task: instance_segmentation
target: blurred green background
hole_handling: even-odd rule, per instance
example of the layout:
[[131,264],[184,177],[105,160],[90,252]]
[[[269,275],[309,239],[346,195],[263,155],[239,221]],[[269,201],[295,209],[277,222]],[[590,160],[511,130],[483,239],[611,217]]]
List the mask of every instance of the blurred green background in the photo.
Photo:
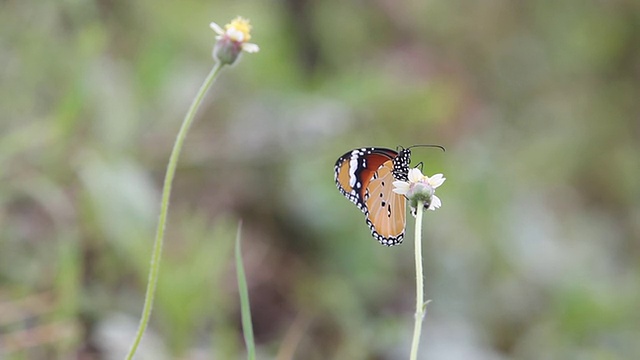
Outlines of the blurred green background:
[[243,220],[243,249],[259,355],[263,359],[399,359],[408,358],[415,300],[412,231],[402,246],[385,248],[372,239],[360,212],[338,193],[332,180],[336,157],[355,147],[440,143],[448,152],[416,148],[413,157],[429,175],[442,171],[448,179],[438,191],[443,207],[425,216],[424,238],[426,297],[432,301],[423,327],[422,359],[640,359],[640,2],[632,0],[586,1],[340,1],[336,0],[230,1],[101,0],[31,1],[4,0],[0,6],[0,357],[10,359],[121,359],[128,348],[140,318],[165,166],[182,117],[213,63],[210,55],[215,35],[207,26],[212,20],[222,25],[238,14],[252,19],[253,39],[262,49],[226,69],[207,97],[183,149],[174,186],[156,306],[138,359],[241,359],[244,353],[232,251],[238,220]]

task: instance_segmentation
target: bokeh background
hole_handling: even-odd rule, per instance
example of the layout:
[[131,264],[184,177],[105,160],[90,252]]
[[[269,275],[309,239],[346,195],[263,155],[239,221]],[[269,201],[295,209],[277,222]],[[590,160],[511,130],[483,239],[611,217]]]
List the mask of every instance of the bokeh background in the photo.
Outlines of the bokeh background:
[[426,297],[431,300],[423,327],[422,359],[634,359],[640,356],[640,2],[632,0],[350,1],[331,0],[235,1],[166,0],[30,1],[0,1],[0,357],[10,359],[121,359],[128,348],[140,317],[165,167],[179,125],[200,84],[212,66],[213,21],[223,24],[239,14],[252,19],[253,39],[262,49],[226,69],[207,97],[184,147],[174,185],[156,306],[138,359],[241,359],[244,355],[232,246],[239,220],[243,220],[243,249],[259,356],[264,359],[404,359],[409,355],[415,297],[412,234],[401,247],[385,248],[371,238],[361,213],[338,193],[332,180],[335,158],[354,147],[440,143],[448,150],[415,149],[413,163],[423,161],[425,174],[444,173],[448,180],[438,191],[443,207],[425,216],[424,240]]

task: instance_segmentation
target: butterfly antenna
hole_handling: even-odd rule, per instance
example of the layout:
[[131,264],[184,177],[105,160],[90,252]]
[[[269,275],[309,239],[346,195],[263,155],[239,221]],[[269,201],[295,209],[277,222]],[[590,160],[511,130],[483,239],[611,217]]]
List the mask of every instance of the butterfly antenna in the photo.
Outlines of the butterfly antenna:
[[443,146],[439,145],[431,144],[417,144],[419,145],[414,145],[407,148],[408,149],[410,149],[416,147],[432,147],[441,149],[442,151],[446,151],[446,150]]

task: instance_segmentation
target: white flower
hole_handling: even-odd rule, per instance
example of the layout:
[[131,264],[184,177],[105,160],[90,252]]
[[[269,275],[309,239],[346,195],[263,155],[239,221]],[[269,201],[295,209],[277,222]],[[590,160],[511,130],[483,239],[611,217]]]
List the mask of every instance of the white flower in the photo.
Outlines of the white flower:
[[250,53],[254,53],[259,51],[258,45],[246,42],[252,38],[250,33],[252,28],[248,19],[245,19],[241,17],[237,17],[225,26],[224,29],[214,22],[210,22],[210,27],[218,34],[215,38],[219,41],[225,39],[229,40],[240,46],[243,51]]
[[435,196],[435,189],[442,185],[446,179],[442,174],[436,174],[430,177],[422,174],[421,170],[417,168],[411,168],[408,173],[408,181],[393,181],[394,188],[393,191],[398,194],[404,195],[409,199],[412,209],[416,209],[418,200],[424,203],[428,210],[435,210],[441,207],[442,203],[439,197]]

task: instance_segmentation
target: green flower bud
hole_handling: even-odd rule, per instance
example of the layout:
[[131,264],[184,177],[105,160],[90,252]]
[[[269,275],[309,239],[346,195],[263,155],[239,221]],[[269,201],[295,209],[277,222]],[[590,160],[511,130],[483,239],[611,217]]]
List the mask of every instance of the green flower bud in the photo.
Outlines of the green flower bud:
[[223,37],[218,41],[214,47],[213,52],[213,58],[220,62],[223,65],[230,65],[234,63],[237,59],[242,51],[242,44],[225,37]]

